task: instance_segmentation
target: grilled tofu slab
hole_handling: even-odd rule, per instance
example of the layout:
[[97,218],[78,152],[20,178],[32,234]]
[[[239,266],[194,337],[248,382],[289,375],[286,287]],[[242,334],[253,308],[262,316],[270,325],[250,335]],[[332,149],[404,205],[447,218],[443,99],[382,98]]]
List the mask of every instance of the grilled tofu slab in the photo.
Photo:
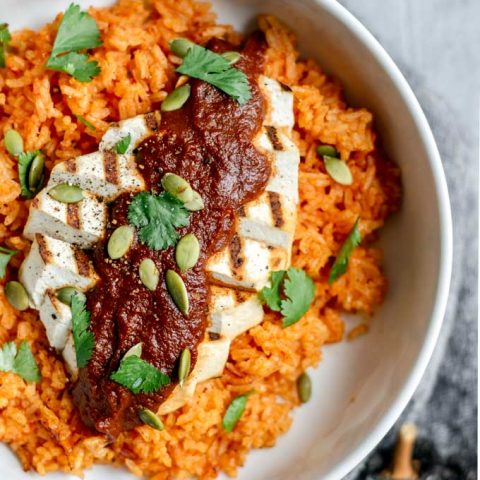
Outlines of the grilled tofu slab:
[[[160,118],[158,111],[116,123],[109,128],[100,142],[99,151],[60,163],[52,170],[49,183],[32,202],[25,235],[33,240],[31,250],[22,266],[20,278],[30,297],[33,306],[40,310],[40,319],[45,326],[50,345],[60,351],[73,378],[77,377],[78,371],[72,334],[70,308],[59,301],[54,292],[64,286],[73,286],[83,291],[93,287],[98,279],[83,249],[90,248],[105,236],[107,203],[122,193],[144,190],[145,184],[137,169],[133,153],[140,143],[158,129]],[[261,323],[264,311],[256,293],[268,283],[270,274],[273,270],[285,269],[289,266],[296,219],[299,153],[291,138],[291,132],[294,122],[292,93],[278,82],[261,75],[258,82],[266,103],[266,114],[263,124],[254,141],[255,147],[270,158],[272,173],[265,190],[259,197],[243,206],[239,212],[232,240],[226,248],[210,258],[206,268],[210,279],[209,324],[203,341],[199,345],[195,367],[182,386],[178,385],[160,407],[159,414],[167,413],[181,407],[194,393],[198,383],[221,375],[227,361],[231,342],[236,336]],[[85,191],[84,199],[76,204],[63,204],[48,196],[48,190],[59,183],[67,183],[81,187]],[[131,140],[126,152],[121,155],[115,153],[115,145],[128,135]]]

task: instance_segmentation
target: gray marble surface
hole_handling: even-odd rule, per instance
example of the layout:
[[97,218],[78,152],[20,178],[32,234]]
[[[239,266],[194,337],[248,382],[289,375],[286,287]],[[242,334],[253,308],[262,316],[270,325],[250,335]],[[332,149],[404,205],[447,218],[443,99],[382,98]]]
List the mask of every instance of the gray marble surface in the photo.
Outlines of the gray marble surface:
[[430,480],[453,479],[472,480],[477,478],[477,412],[478,240],[478,154],[480,71],[480,0],[338,0],[346,7],[375,35],[399,66],[412,86],[429,120],[440,150],[449,188],[454,226],[454,266],[447,313],[439,342],[431,362],[417,392],[397,424],[367,460],[348,476],[348,480],[373,479],[388,464],[398,428],[404,421],[412,421],[418,425],[419,435],[415,455],[422,463],[422,478]]

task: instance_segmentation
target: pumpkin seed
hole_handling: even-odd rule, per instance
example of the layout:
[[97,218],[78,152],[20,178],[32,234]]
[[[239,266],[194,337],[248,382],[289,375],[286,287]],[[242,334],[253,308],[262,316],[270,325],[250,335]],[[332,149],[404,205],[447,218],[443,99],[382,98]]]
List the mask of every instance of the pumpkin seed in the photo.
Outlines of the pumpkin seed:
[[175,256],[176,262],[181,271],[184,272],[189,269],[194,267],[198,260],[200,252],[200,245],[197,238],[193,233],[189,233],[180,239],[176,247],[175,252]]
[[7,151],[13,156],[17,156],[23,152],[23,140],[21,136],[18,131],[11,129],[6,132],[4,138],[4,144]]
[[10,304],[16,309],[20,311],[26,310],[29,306],[29,301],[27,293],[24,287],[20,282],[16,281],[11,281],[6,283],[4,289],[6,297]]
[[174,302],[181,312],[188,316],[189,310],[189,302],[187,290],[184,282],[180,275],[178,275],[174,270],[168,270],[166,273],[166,284],[167,288]]
[[308,374],[305,372],[298,377],[297,382],[297,390],[300,401],[304,403],[308,402],[311,397],[312,389],[311,379]]
[[128,350],[123,357],[123,359],[133,356],[141,357],[142,351],[143,342],[139,342]]
[[84,199],[83,191],[80,187],[66,183],[62,183],[55,186],[50,189],[48,193],[52,198],[60,202],[65,203],[77,203]]
[[335,147],[328,145],[320,145],[317,147],[317,151],[318,155],[323,156],[338,157],[338,152]]
[[220,55],[232,65],[239,61],[241,57],[241,55],[239,52],[235,51],[227,51]]
[[188,51],[194,43],[189,40],[185,38],[179,38],[170,42],[170,48],[173,53],[177,56],[181,58],[185,57],[185,56],[188,52]]
[[167,173],[162,177],[161,183],[164,189],[169,193],[177,198],[183,202],[189,202],[193,199],[194,193],[190,185],[186,180],[179,176],[173,173]]
[[28,186],[30,191],[34,192],[38,191],[41,185],[44,172],[44,166],[45,162],[43,154],[36,155],[31,164],[28,175]]
[[161,431],[165,428],[162,422],[156,414],[150,410],[145,408],[146,409],[141,409],[139,412],[139,417],[142,422],[147,425],[157,430]]
[[85,298],[85,294],[74,287],[68,286],[59,289],[56,291],[56,295],[59,301],[71,307],[71,303],[73,295],[75,294],[79,295],[80,300]]
[[188,210],[193,212],[196,211],[202,210],[204,207],[204,203],[202,198],[198,192],[194,191],[193,192],[193,196],[192,200],[189,201],[184,203],[184,207]]
[[183,106],[190,96],[191,88],[189,84],[186,84],[177,88],[167,95],[167,96],[163,101],[161,105],[161,111],[166,112],[177,110]]
[[140,278],[145,287],[152,291],[156,290],[159,280],[159,272],[155,264],[151,259],[148,258],[141,261],[139,268],[139,272]]
[[190,371],[191,363],[191,355],[190,350],[187,348],[182,351],[180,358],[178,372],[179,383],[181,387],[182,386]]
[[107,246],[107,251],[110,258],[115,260],[120,258],[124,256],[130,248],[134,240],[134,230],[132,226],[126,225],[122,225],[114,230],[114,231],[110,237]]
[[324,156],[324,162],[326,170],[330,177],[338,183],[344,185],[351,185],[353,181],[353,177],[349,168],[345,161],[332,157],[328,156]]

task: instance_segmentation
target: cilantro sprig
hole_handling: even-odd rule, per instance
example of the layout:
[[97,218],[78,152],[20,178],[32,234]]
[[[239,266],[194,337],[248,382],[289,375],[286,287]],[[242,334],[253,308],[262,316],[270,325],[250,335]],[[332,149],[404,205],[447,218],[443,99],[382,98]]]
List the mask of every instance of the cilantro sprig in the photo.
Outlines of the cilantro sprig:
[[178,241],[179,235],[175,228],[187,226],[189,223],[189,213],[185,208],[183,203],[167,192],[163,192],[159,196],[149,192],[141,192],[134,197],[128,209],[128,222],[139,229],[139,239],[150,248],[154,250],[162,250],[174,245]]
[[142,393],[152,393],[157,391],[170,383],[170,378],[154,366],[143,360],[137,355],[130,355],[124,357],[121,361],[118,370],[111,374],[110,378],[114,381],[127,388],[135,394]]
[[100,32],[94,19],[86,12],[80,11],[80,6],[72,3],[66,11],[60,23],[50,56],[46,65],[47,69],[63,72],[72,76],[80,82],[89,82],[100,73],[100,68],[97,61],[90,61],[87,54],[78,52],[83,50],[96,48],[102,44],[100,40]]
[[8,248],[0,246],[0,279],[4,279],[5,278],[6,270],[8,264],[12,257],[18,253],[17,251],[8,249]]
[[6,342],[0,350],[0,371],[15,373],[28,382],[38,382],[41,377],[39,369],[29,345],[26,341],[23,341],[18,350],[14,342]]
[[81,368],[85,367],[88,363],[92,354],[94,346],[94,334],[89,330],[90,324],[90,314],[86,308],[86,297],[76,292],[72,297],[71,301],[72,323],[72,330],[75,350],[76,354],[77,366]]
[[308,310],[314,298],[315,288],[313,281],[303,270],[291,267],[286,271],[280,271],[272,272],[271,277],[271,286],[263,288],[259,293],[260,300],[268,306],[271,310],[280,312],[283,316],[283,328],[288,327],[299,321]]
[[359,229],[359,223],[360,219],[357,219],[354,225],[347,238],[343,244],[337,256],[329,274],[328,283],[331,284],[346,272],[351,254],[356,247],[360,245],[362,238]]
[[216,87],[235,99],[241,104],[245,104],[251,97],[251,89],[246,75],[240,70],[234,67],[222,56],[212,51],[198,45],[192,43],[183,59],[183,63],[177,68],[176,72],[205,81]]
[[11,40],[11,35],[9,31],[8,26],[6,23],[2,23],[4,24],[0,24],[0,68],[4,68],[6,66],[5,59],[5,52],[8,44]]

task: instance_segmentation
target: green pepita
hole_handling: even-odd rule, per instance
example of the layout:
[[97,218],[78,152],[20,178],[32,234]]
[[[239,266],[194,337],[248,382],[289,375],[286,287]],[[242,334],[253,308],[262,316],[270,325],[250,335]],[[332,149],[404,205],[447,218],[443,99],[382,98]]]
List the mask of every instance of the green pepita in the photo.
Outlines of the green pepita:
[[145,408],[146,409],[141,409],[139,412],[139,417],[142,422],[147,425],[157,430],[161,431],[165,428],[162,422],[156,414],[150,410]]
[[144,343],[140,342],[130,348],[125,354],[123,358],[123,359],[133,356],[141,357],[142,352],[142,348],[143,344]]
[[28,175],[28,187],[31,192],[37,192],[41,187],[42,182],[44,175],[44,170],[45,160],[43,154],[39,153],[41,154],[36,155],[31,164]]
[[328,145],[319,145],[317,148],[317,154],[321,156],[339,157],[338,156],[338,152],[335,147]]
[[4,138],[4,144],[7,151],[13,156],[17,156],[23,152],[23,140],[20,134],[15,130],[11,129],[6,132]]
[[123,225],[114,230],[114,231],[110,237],[107,246],[107,251],[110,258],[115,260],[120,258],[124,256],[130,248],[134,240],[134,230],[132,226],[127,225]]
[[193,212],[201,210],[204,208],[204,202],[202,198],[198,192],[194,191],[193,190],[193,195],[192,200],[189,201],[184,203],[184,207],[188,210]]
[[141,261],[139,268],[139,272],[140,278],[145,287],[152,291],[155,290],[159,282],[159,272],[155,264],[151,259],[148,258]]
[[338,183],[344,185],[351,185],[353,181],[353,177],[349,168],[345,161],[332,157],[328,156],[324,156],[324,162],[326,170],[330,177]]
[[190,202],[194,196],[194,192],[189,184],[186,180],[179,176],[173,173],[166,173],[163,177],[161,181],[162,186],[166,191],[177,198],[183,202]]
[[10,304],[16,309],[20,311],[23,311],[29,308],[29,301],[27,293],[24,287],[20,282],[16,281],[11,281],[6,283],[4,289],[6,297]]
[[298,377],[297,382],[297,390],[300,401],[304,403],[308,402],[311,397],[312,391],[312,385],[311,380],[308,374],[305,372]]
[[239,52],[235,51],[227,51],[222,54],[222,58],[223,57],[232,65],[236,63],[241,58],[241,54]]
[[194,267],[198,260],[200,252],[200,245],[197,238],[193,233],[189,233],[180,239],[176,247],[175,252],[175,256],[176,262],[181,271],[184,272],[189,269]]
[[183,106],[190,96],[191,88],[189,84],[186,84],[177,88],[167,95],[167,96],[163,101],[161,105],[161,111],[166,112],[177,110]]
[[178,373],[179,383],[182,387],[185,380],[190,372],[191,362],[191,355],[190,350],[187,348],[182,351],[179,362]]
[[189,310],[189,300],[187,290],[184,282],[180,275],[171,269],[166,272],[166,283],[167,289],[171,296],[174,302],[181,312],[188,316]]
[[50,189],[48,193],[52,198],[60,202],[65,203],[77,203],[84,199],[83,190],[79,187],[75,185],[71,185],[67,183],[63,183],[55,186]]
[[85,294],[74,287],[69,286],[58,289],[56,292],[56,295],[59,301],[71,307],[71,303],[73,295],[75,294],[79,295],[79,299],[84,299],[85,295],[83,295]]
[[185,57],[185,56],[188,52],[188,51],[194,43],[189,40],[185,38],[179,38],[170,42],[170,48],[173,53],[177,56],[181,58]]

